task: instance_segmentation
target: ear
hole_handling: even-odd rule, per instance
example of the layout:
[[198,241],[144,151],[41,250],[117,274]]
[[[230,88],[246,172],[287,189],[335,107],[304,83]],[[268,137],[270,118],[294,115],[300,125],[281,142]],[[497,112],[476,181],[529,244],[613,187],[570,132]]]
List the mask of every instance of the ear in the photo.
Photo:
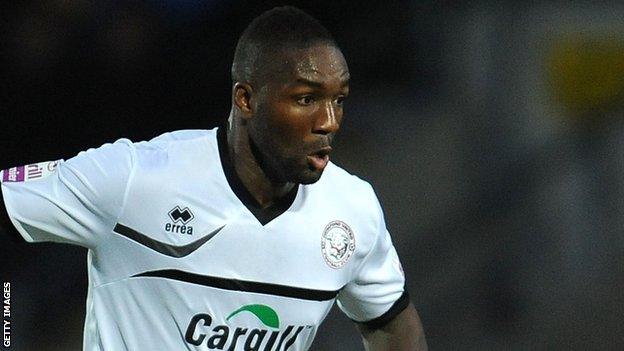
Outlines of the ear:
[[233,97],[234,103],[238,108],[241,112],[243,118],[248,119],[252,117],[255,109],[252,102],[253,89],[249,83],[245,83],[235,82],[233,89]]

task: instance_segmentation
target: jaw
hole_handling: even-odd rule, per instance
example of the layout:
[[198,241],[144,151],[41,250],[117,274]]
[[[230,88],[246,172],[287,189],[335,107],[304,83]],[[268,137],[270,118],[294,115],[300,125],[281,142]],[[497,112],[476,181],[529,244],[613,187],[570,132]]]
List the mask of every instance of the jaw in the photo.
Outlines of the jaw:
[[280,160],[276,159],[269,160],[265,158],[263,170],[273,181],[281,183],[310,184],[317,182],[320,178],[324,170],[311,166],[307,159],[307,155],[302,157],[292,158],[284,158]]
[[[319,165],[314,166],[310,161],[310,149],[315,149],[315,142],[309,140],[305,141],[296,141],[291,138],[287,140],[278,136],[284,135],[284,131],[272,132],[272,136],[267,138],[267,134],[274,129],[270,126],[261,124],[255,128],[248,128],[247,137],[250,153],[253,157],[253,159],[268,181],[274,185],[291,183],[300,184],[312,184],[319,180],[328,161],[323,160],[325,154],[319,156]],[[326,141],[317,146],[319,148],[330,143]]]
[[321,178],[323,171],[314,170],[312,171],[307,171],[299,178],[301,178],[299,183],[302,184],[312,184],[317,182]]

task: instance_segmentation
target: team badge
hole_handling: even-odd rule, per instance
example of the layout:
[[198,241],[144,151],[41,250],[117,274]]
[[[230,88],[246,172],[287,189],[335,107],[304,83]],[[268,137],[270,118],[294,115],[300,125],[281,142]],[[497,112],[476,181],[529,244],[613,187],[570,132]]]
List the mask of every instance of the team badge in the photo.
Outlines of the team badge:
[[348,261],[355,249],[355,240],[353,232],[347,224],[338,220],[336,220],[329,223],[324,229],[321,240],[321,249],[324,259],[329,266],[336,269],[340,268]]

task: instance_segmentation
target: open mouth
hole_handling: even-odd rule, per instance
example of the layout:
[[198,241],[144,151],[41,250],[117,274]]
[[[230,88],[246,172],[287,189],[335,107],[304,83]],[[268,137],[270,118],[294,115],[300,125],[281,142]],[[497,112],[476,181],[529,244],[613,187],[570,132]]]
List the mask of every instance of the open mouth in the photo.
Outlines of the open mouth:
[[321,149],[307,156],[308,162],[314,169],[319,170],[323,170],[327,165],[329,161],[329,155],[331,152],[332,148],[328,146]]

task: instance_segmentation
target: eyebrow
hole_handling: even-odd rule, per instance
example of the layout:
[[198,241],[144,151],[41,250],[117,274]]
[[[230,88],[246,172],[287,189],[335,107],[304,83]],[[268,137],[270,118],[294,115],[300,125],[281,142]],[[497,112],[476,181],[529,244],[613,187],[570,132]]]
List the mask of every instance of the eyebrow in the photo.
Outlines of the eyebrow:
[[296,79],[297,84],[298,83],[308,85],[320,88],[323,87],[323,83],[316,81],[311,80],[304,78],[300,77]]
[[[296,79],[297,84],[298,83],[303,84],[319,88],[321,88],[325,85],[321,82],[320,82],[301,77],[300,77]],[[343,87],[349,85],[349,79],[346,79],[342,84]]]

